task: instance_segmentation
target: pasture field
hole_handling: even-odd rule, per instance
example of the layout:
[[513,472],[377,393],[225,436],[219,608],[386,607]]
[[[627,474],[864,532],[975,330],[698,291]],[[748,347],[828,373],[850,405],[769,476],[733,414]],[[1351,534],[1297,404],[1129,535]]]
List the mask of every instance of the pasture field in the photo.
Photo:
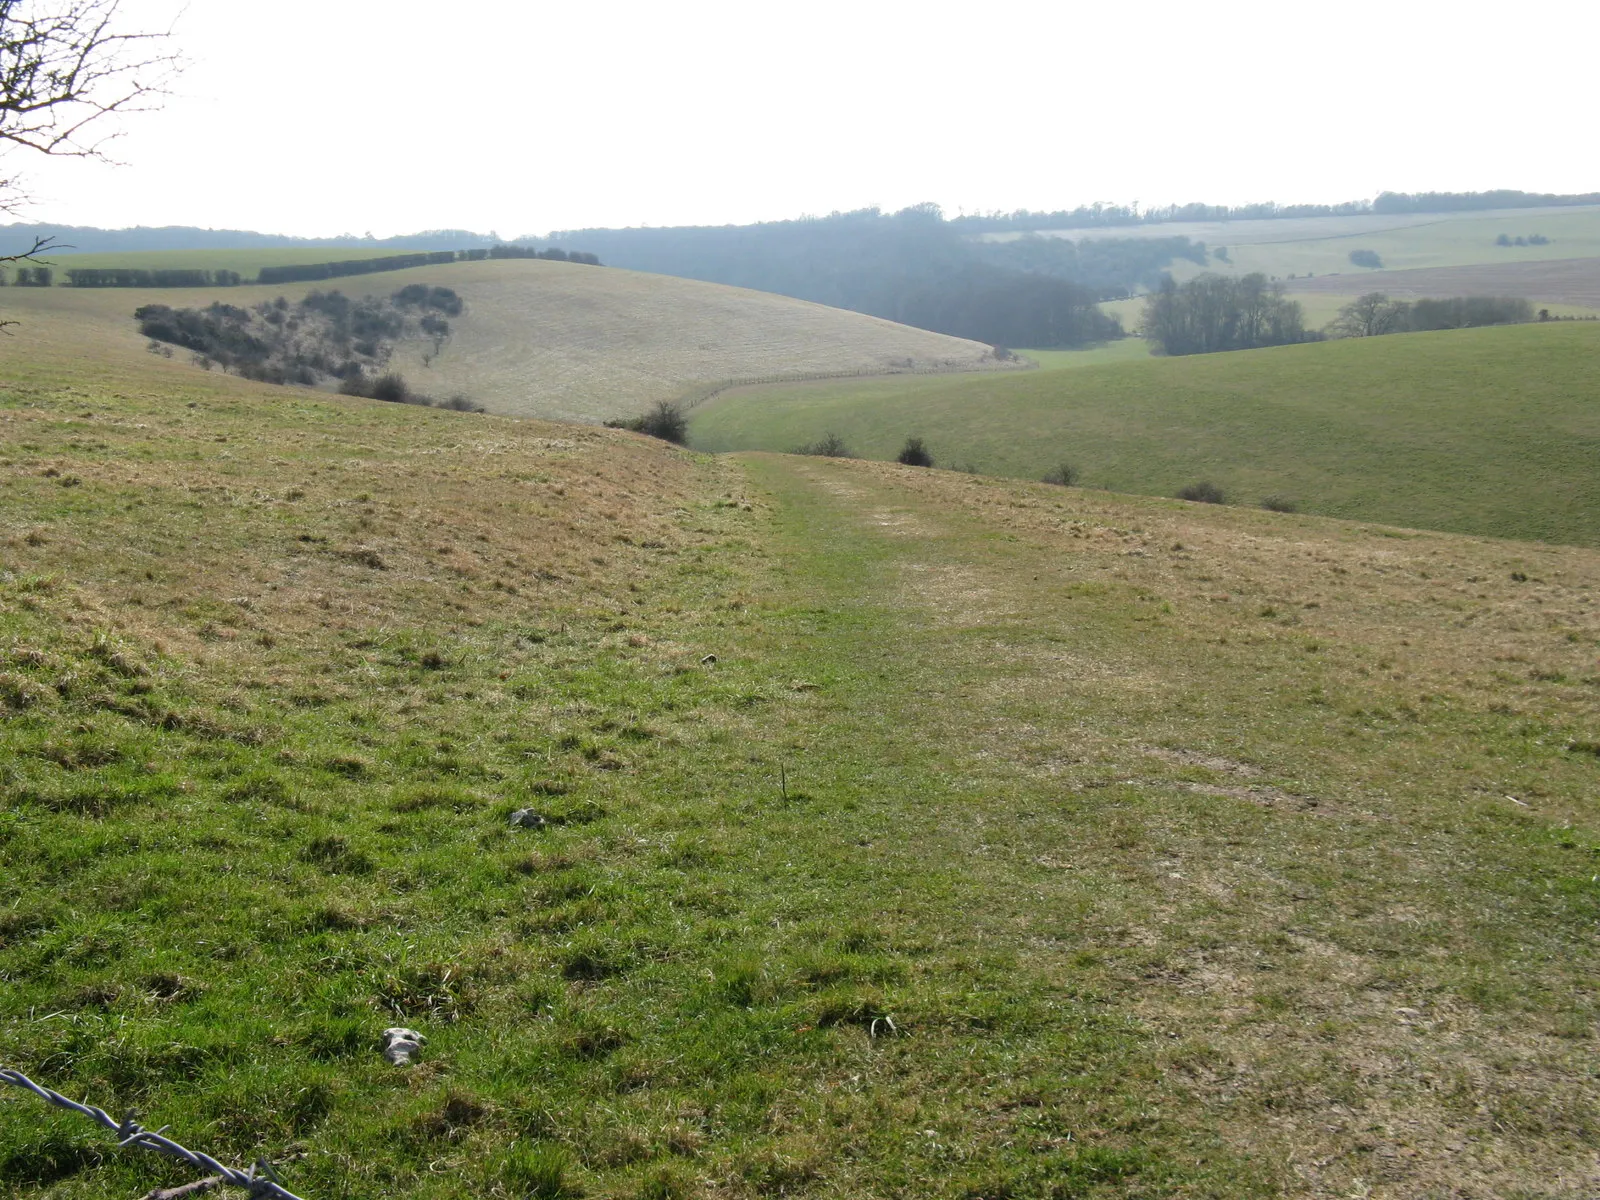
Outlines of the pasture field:
[[[1445,297],[1469,294],[1520,295],[1519,285],[1527,285],[1539,295],[1528,297],[1557,317],[1589,318],[1600,315],[1600,300],[1593,306],[1552,301],[1547,296],[1560,290],[1551,276],[1540,270],[1516,280],[1506,277],[1517,268],[1504,268],[1491,274],[1487,268],[1465,268],[1423,272],[1385,273],[1360,280],[1347,276],[1289,283],[1289,296],[1301,305],[1307,330],[1323,330],[1339,316],[1339,310],[1362,294],[1346,291],[1357,282],[1365,283],[1364,291],[1387,291],[1396,298]],[[1121,316],[1124,328],[1131,333],[1140,330],[1146,299],[1140,298],[1102,303],[1101,309]],[[1142,357],[1129,345],[1121,352],[1128,358]],[[1486,290],[1485,284],[1499,284],[1500,290]],[[1417,284],[1424,280],[1431,285],[1418,290]],[[1043,352],[1073,354],[1079,352]]]
[[1149,347],[1141,338],[1129,337],[1080,349],[1062,350],[1023,350],[1017,352],[1044,370],[1050,371],[1142,360],[1149,357]]
[[[790,298],[664,276],[538,260],[493,260],[413,269],[313,283],[195,289],[0,288],[0,319],[18,319],[27,338],[62,352],[92,342],[128,364],[149,357],[131,313],[145,303],[203,307],[215,302],[247,306],[282,295],[297,299],[315,289],[383,295],[415,282],[453,287],[464,298],[468,311],[452,321],[453,336],[442,354],[425,367],[422,356],[432,345],[421,341],[400,344],[391,362],[417,391],[444,398],[458,392],[498,413],[590,421],[626,416],[723,380],[815,373],[880,373],[889,371],[1015,369],[993,359],[987,346]],[[185,376],[198,372],[180,354],[170,365]]]
[[724,394],[693,412],[691,443],[706,450],[788,450],[837,432],[855,454],[890,460],[909,435],[923,436],[939,463],[1036,480],[1065,461],[1080,469],[1082,483],[1115,491],[1166,495],[1205,479],[1243,505],[1283,496],[1307,512],[1493,536],[1600,545],[1600,409],[1591,383],[1600,364],[1600,325],[1572,323],[1426,333],[1117,364],[1015,376],[850,381],[745,389]]
[[[1386,269],[1392,270],[1550,261],[1600,256],[1600,206],[1435,214],[1373,215],[1222,222],[1160,224],[1092,230],[1041,231],[1042,235],[1071,239],[1183,236],[1229,250],[1229,262],[1213,259],[1204,267],[1183,260],[1173,264],[1173,275],[1181,280],[1205,270],[1229,273],[1261,272],[1271,277],[1338,275],[1358,280],[1372,273],[1349,262],[1350,251],[1364,248],[1378,253]],[[1513,238],[1538,234],[1550,239],[1546,246],[1496,246],[1500,234]],[[1357,281],[1350,295],[1374,290]],[[1020,234],[991,234],[990,238],[1009,239]]]
[[[327,1197],[917,1197],[1582,1196],[1599,1187],[1600,1090],[1594,1080],[1600,557],[1592,550],[1471,539],[865,463],[761,456],[716,460],[609,431],[345,400],[176,370],[169,362],[18,341],[0,396],[0,1062],[235,1162],[270,1155],[297,1194]],[[0,1190],[58,1200],[141,1194],[193,1178],[164,1158],[115,1150],[87,1123],[10,1089],[0,1096]],[[377,1056],[378,1031],[398,1022],[428,1036],[420,1066],[396,1070]]]
[[[1361,292],[1382,291],[1398,299],[1471,295],[1515,296],[1552,307],[1555,312],[1575,310],[1590,313],[1600,309],[1600,257],[1541,262],[1528,262],[1373,272],[1360,278]],[[1358,280],[1349,276],[1294,280],[1288,286],[1290,293],[1304,304],[1320,296],[1344,293]]]

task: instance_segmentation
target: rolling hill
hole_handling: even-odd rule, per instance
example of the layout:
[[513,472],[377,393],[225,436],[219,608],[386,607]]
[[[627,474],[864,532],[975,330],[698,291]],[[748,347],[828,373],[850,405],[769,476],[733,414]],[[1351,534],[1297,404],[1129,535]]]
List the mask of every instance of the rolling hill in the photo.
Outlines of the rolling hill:
[[[1600,256],[1600,206],[1404,214],[1377,214],[1229,221],[1164,223],[1082,230],[1041,231],[1041,236],[1093,240],[1184,236],[1227,251],[1227,260],[1213,258],[1204,268],[1181,259],[1173,264],[1173,274],[1180,279],[1204,269],[1226,273],[1258,272],[1279,277],[1338,274],[1358,279],[1369,273],[1349,262],[1350,251],[1364,248],[1376,252],[1386,267],[1393,270],[1552,260]],[[1497,245],[1501,234],[1513,239],[1537,234],[1548,239],[1544,245]],[[1023,236],[1020,232],[977,235],[989,240],[1008,240]]]
[[1357,282],[1362,292],[1382,291],[1397,299],[1462,296],[1513,296],[1565,310],[1600,311],[1600,257],[1588,257],[1377,271],[1358,276],[1340,275],[1294,280],[1289,286],[1290,293],[1301,299],[1347,296]]
[[24,321],[29,339],[58,348],[95,344],[101,352],[126,359],[144,356],[144,343],[130,314],[142,303],[203,306],[219,301],[240,305],[335,285],[351,295],[387,294],[413,281],[455,288],[467,302],[449,347],[429,368],[422,365],[423,343],[400,346],[393,363],[418,390],[441,396],[459,392],[499,413],[590,421],[630,415],[659,400],[669,400],[725,380],[812,374],[871,374],[891,371],[1008,369],[991,357],[989,347],[803,301],[670,277],[544,261],[502,260],[437,266],[312,284],[185,290],[10,288],[0,291],[0,317]]
[[[1600,553],[862,463],[756,455],[717,460],[616,431],[381,404],[203,374],[141,352],[31,338],[43,320],[8,343],[0,407],[0,1063],[238,1165],[266,1157],[301,1196],[997,1198],[1594,1195],[1600,1106],[1594,1068],[1600,712]],[[177,1188],[198,1175],[0,1082],[0,1192],[78,1200]],[[399,1023],[428,1038],[414,1067],[385,1063],[378,1034]],[[1404,425],[1369,403],[1329,434],[1399,437]],[[1529,465],[1483,490],[1539,489]],[[1539,347],[1579,366],[1570,328]]]
[[1245,352],[1117,363],[1018,376],[840,382],[743,389],[722,395],[694,411],[691,442],[707,450],[788,450],[835,431],[857,454],[891,459],[909,434],[925,437],[940,464],[1036,479],[1066,460],[1095,488],[1166,495],[1208,479],[1243,504],[1278,495],[1313,513],[1480,534],[1600,545],[1600,416],[1591,382],[1600,366],[1600,324],[1576,323],[1491,328],[1340,341]]

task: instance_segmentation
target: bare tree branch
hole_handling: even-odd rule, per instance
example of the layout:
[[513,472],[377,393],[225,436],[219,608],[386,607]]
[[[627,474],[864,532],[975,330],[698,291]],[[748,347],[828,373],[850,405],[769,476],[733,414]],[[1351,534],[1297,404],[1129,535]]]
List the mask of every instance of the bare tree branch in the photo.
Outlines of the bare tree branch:
[[53,236],[40,237],[36,236],[32,246],[28,249],[16,254],[0,255],[0,264],[26,261],[38,263],[42,265],[55,265],[37,257],[41,254],[54,250],[73,248],[68,244],[56,242]]
[[[0,142],[50,155],[106,158],[105,145],[120,134],[105,121],[116,114],[156,108],[182,64],[180,56],[169,48],[169,32],[130,32],[117,25],[119,0],[0,0]],[[9,191],[9,180],[0,189]]]

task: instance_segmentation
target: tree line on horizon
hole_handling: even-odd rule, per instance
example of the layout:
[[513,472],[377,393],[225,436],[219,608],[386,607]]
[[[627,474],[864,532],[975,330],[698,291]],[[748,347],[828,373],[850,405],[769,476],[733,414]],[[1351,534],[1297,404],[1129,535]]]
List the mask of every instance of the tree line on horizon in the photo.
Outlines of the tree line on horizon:
[[1020,230],[1060,230],[1111,226],[1325,217],[1461,212],[1600,204],[1600,192],[1570,194],[1536,193],[1507,189],[1478,192],[1435,192],[1413,193],[1383,192],[1371,200],[1355,200],[1326,204],[1281,204],[1269,202],[1233,206],[1198,203],[1174,204],[1143,209],[1138,206],[1097,203],[1068,210],[1042,211],[1018,210],[1008,213],[969,214],[950,219],[955,226],[969,233]]
[[[255,280],[246,280],[238,271],[218,269],[70,268],[64,272],[69,286],[80,288],[195,288],[239,286],[246,283],[271,284],[312,281],[485,259],[540,259],[600,266],[600,259],[592,253],[506,244],[481,249],[436,251],[393,256],[261,267]],[[14,287],[47,287],[55,285],[53,268],[45,266],[18,268]],[[6,284],[5,272],[0,269],[0,287]]]

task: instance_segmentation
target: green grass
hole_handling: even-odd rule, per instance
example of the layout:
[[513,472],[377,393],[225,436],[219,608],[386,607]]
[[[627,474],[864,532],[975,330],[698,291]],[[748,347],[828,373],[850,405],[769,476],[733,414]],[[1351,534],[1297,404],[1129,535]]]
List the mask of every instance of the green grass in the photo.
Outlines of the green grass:
[[1044,370],[1050,371],[1141,360],[1149,357],[1149,344],[1138,338],[1129,337],[1082,349],[1064,350],[1024,350],[1018,352]]
[[[306,1197],[863,1196],[961,1200],[1450,1193],[1551,1195],[1551,1178],[1591,1186],[1600,1104],[1592,1078],[1596,823],[1600,558],[1588,550],[1477,541],[871,464],[760,456],[720,461],[606,431],[388,406],[197,375],[87,346],[12,363],[0,410],[0,1061],[236,1162],[268,1154]],[[193,1177],[164,1159],[111,1149],[87,1122],[0,1094],[0,1189],[55,1200],[138,1194]],[[398,1071],[377,1055],[378,1031],[397,1022],[427,1034],[421,1065]],[[526,806],[546,817],[539,830],[506,826]]]
[[1600,414],[1588,383],[1600,358],[1600,327],[1585,324],[1487,329],[1345,341],[1250,352],[1145,361],[1012,377],[872,381],[759,388],[728,394],[696,410],[690,429],[692,444],[709,450],[788,449],[834,430],[858,455],[891,459],[909,434],[924,437],[941,465],[972,465],[983,472],[1037,479],[1064,460],[1078,467],[1084,484],[1116,491],[1171,495],[1187,484],[1209,479],[1243,505],[1274,495],[1291,498],[1301,511],[1444,530],[1595,545],[1600,489],[1593,467],[1600,445]]

